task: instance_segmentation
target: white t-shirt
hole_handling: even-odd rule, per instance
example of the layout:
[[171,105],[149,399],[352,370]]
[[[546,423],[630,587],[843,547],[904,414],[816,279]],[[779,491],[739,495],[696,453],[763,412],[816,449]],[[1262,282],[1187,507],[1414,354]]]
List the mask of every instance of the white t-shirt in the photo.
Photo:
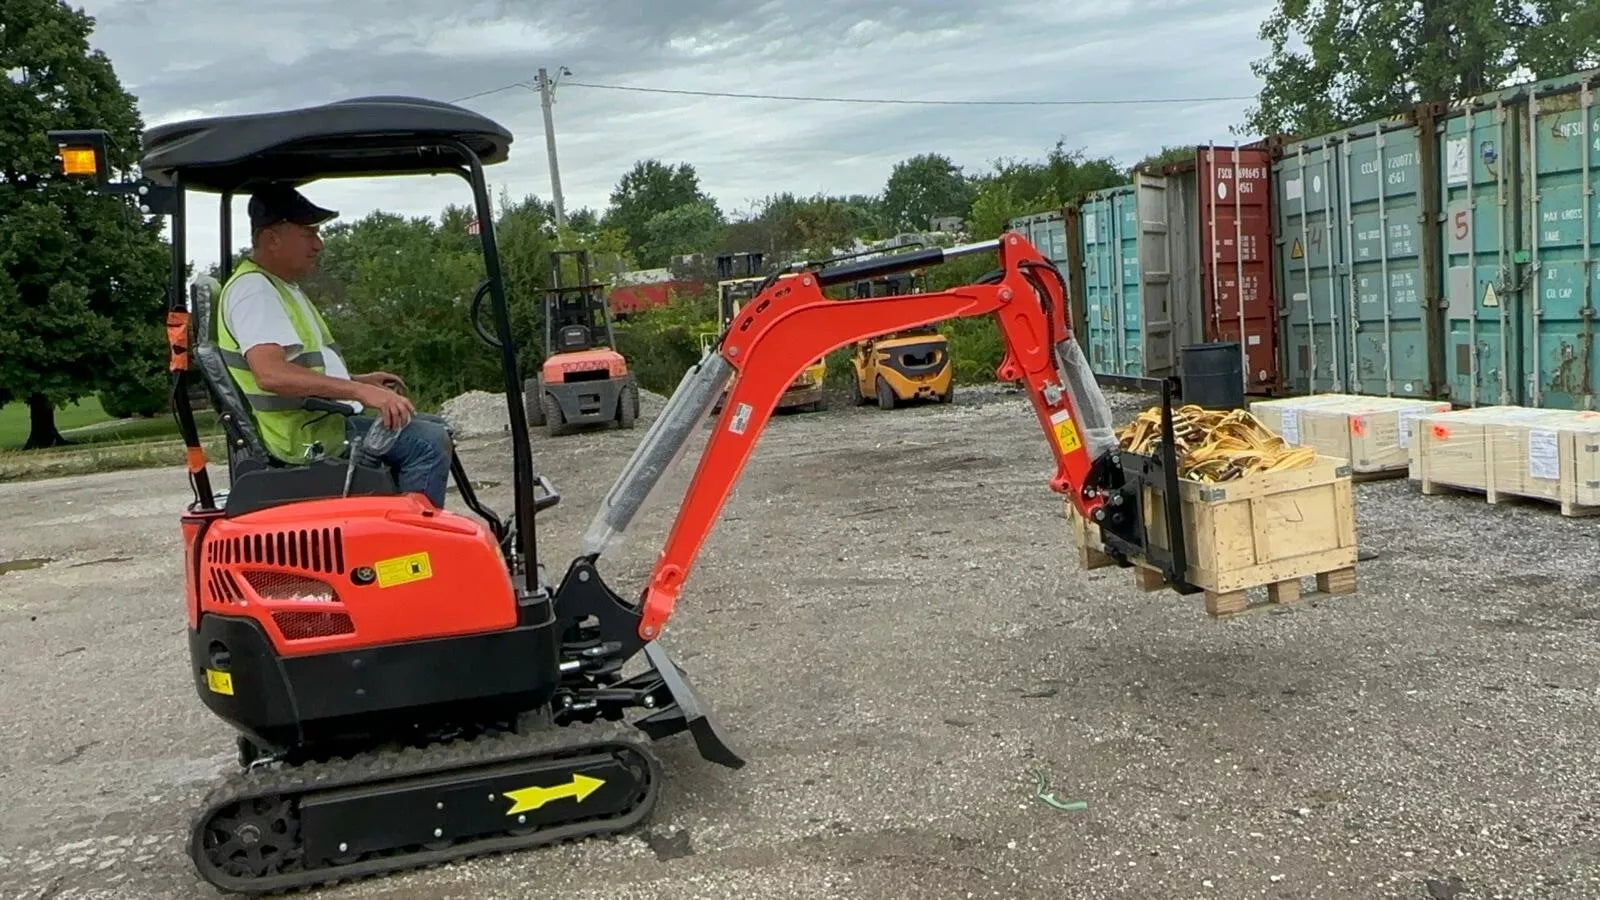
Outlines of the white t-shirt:
[[[225,325],[238,343],[242,355],[258,344],[275,343],[284,347],[286,354],[293,354],[300,346],[293,324],[283,308],[277,290],[266,276],[258,272],[252,272],[238,277],[228,289],[228,300],[224,310]],[[343,358],[330,347],[322,347],[325,373],[331,377],[351,379]],[[297,286],[290,284],[289,289],[301,309],[306,320],[315,327],[316,318],[309,300]],[[354,401],[342,401],[360,413],[362,405]]]

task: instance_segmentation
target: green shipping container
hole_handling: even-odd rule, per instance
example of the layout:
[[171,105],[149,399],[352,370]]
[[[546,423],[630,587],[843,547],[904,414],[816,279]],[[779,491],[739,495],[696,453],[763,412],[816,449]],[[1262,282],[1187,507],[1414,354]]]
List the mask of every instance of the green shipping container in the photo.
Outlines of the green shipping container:
[[1424,313],[1426,224],[1422,209],[1425,180],[1424,155],[1416,130],[1403,121],[1385,121],[1286,146],[1274,169],[1281,297],[1287,300],[1282,332],[1286,378],[1295,393],[1336,392],[1391,396],[1431,396],[1435,374],[1429,369],[1429,324]]
[[1286,146],[1274,169],[1285,375],[1294,393],[1341,391],[1371,395],[1435,397],[1463,406],[1518,404],[1536,407],[1593,409],[1600,350],[1595,341],[1596,295],[1600,289],[1600,108],[1593,99],[1599,70],[1499,91],[1461,103],[1420,107],[1413,114]]
[[1445,355],[1452,401],[1464,405],[1511,403],[1544,408],[1593,409],[1600,352],[1595,340],[1596,295],[1600,272],[1600,111],[1592,97],[1600,72],[1591,72],[1492,94],[1454,108],[1440,128],[1444,214],[1440,236],[1445,260],[1447,335]]

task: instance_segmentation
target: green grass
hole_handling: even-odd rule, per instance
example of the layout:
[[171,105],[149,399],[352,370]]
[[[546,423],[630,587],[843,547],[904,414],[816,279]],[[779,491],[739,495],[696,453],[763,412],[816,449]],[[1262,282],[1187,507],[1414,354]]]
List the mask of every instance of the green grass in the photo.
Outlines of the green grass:
[[[56,427],[71,444],[62,447],[22,451],[30,430],[28,405],[16,402],[0,407],[0,482],[183,464],[186,454],[172,414],[164,413],[148,418],[112,419],[102,408],[97,398],[90,397],[56,410]],[[213,411],[197,410],[194,417],[209,459],[221,459],[221,431]]]
[[[57,429],[75,446],[102,445],[123,445],[179,438],[176,422],[168,412],[147,419],[138,417],[116,420],[107,415],[96,398],[89,397],[63,408],[57,409],[55,418]],[[26,403],[14,402],[0,408],[0,452],[21,450],[27,439],[30,428],[29,412]],[[196,410],[194,418],[202,436],[221,433],[211,410]]]
[[[19,401],[0,406],[0,449],[20,449],[26,441],[30,430],[30,418],[27,403]],[[105,413],[97,397],[91,396],[57,410],[55,418],[58,430],[64,431],[107,421],[111,418]]]

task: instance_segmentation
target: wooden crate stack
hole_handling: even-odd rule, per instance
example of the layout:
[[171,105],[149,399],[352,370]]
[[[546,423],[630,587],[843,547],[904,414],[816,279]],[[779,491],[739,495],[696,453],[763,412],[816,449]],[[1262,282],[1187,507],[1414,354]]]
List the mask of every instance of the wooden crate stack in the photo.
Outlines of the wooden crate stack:
[[1348,460],[1355,480],[1362,481],[1405,476],[1410,468],[1410,448],[1414,444],[1415,422],[1422,415],[1451,411],[1450,402],[1401,398],[1373,397],[1344,394],[1322,394],[1313,396],[1254,401],[1249,410],[1265,426],[1292,444],[1312,447],[1321,455]]
[[1572,517],[1600,515],[1600,412],[1539,409],[1515,406],[1492,406],[1429,414],[1418,420],[1418,439],[1413,442],[1408,476],[1428,495],[1459,491],[1479,492],[1493,505],[1509,495],[1558,504],[1562,515]]
[[[1314,576],[1319,594],[1336,595],[1355,593],[1357,548],[1351,469],[1343,459],[1319,456],[1311,467],[1267,473],[1253,473],[1236,480],[1216,483],[1181,480],[1180,493],[1187,558],[1186,580],[1204,590],[1205,611],[1214,618],[1226,618],[1263,608],[1287,606],[1301,600],[1300,579]],[[1105,551],[1098,527],[1089,528],[1068,501],[1067,507],[1083,570],[1118,565]],[[1168,546],[1160,492],[1147,486],[1143,502],[1146,521],[1156,547]],[[1140,560],[1133,560],[1136,586],[1148,591],[1167,589],[1163,575]],[[1265,589],[1267,603],[1252,606],[1249,595],[1254,589]]]

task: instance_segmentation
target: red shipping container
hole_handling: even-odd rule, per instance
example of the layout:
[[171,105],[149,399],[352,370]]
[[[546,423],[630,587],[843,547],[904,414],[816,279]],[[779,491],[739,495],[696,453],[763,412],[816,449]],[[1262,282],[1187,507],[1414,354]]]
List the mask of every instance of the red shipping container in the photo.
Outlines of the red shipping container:
[[1197,148],[1198,218],[1202,333],[1206,342],[1242,341],[1246,352],[1246,392],[1250,394],[1279,394],[1282,390],[1278,343],[1278,306],[1275,290],[1271,175],[1272,151],[1259,144],[1244,147],[1204,146]]

